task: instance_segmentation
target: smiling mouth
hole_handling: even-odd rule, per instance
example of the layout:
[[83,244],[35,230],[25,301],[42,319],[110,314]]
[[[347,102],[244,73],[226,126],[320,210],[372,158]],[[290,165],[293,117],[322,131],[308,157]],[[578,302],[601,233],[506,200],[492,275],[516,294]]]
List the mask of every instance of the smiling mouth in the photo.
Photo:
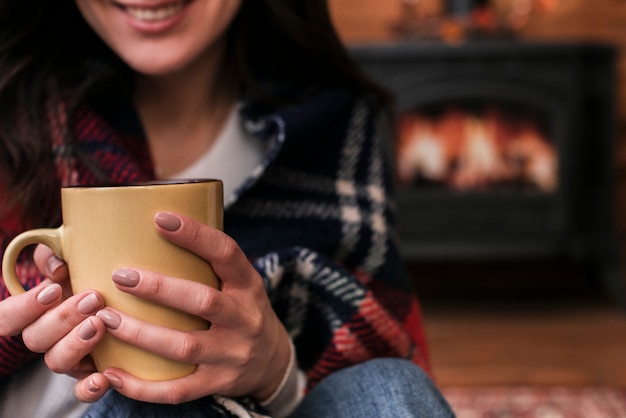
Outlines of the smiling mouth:
[[182,11],[189,1],[179,1],[181,2],[171,3],[165,5],[154,7],[145,7],[130,5],[117,4],[118,7],[135,19],[147,22],[156,22],[165,20],[170,18]]

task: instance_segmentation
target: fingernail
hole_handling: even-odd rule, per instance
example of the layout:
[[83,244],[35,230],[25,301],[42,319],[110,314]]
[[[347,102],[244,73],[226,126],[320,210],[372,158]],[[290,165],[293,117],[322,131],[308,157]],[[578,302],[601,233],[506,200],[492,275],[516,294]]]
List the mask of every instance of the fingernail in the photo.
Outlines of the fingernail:
[[93,378],[90,378],[88,384],[88,390],[92,393],[96,393],[100,390],[100,386],[96,384]]
[[112,280],[117,284],[127,287],[133,287],[137,285],[139,281],[139,274],[135,270],[129,269],[119,269],[114,272],[112,276]]
[[97,311],[96,316],[101,319],[106,326],[111,329],[117,329],[121,322],[121,317],[117,314],[111,311],[107,310],[102,310],[98,312]]
[[56,271],[65,264],[65,262],[57,257],[53,256],[48,259],[48,260],[46,264],[46,267],[50,276],[53,276]]
[[101,308],[101,304],[97,297],[94,293],[90,293],[85,297],[78,303],[77,310],[81,313],[85,315],[89,315],[94,313]]
[[59,299],[62,293],[61,285],[54,283],[46,287],[37,295],[37,299],[40,304],[44,305],[48,305],[54,302]]
[[117,376],[113,374],[105,372],[104,375],[109,381],[110,384],[113,388],[118,389],[122,388],[123,383],[121,379]]
[[92,322],[92,318],[88,318],[81,326],[79,330],[79,336],[82,340],[86,341],[96,335],[97,331],[95,327]]
[[155,221],[157,225],[166,230],[173,232],[178,230],[182,226],[182,221],[176,216],[170,213],[166,212],[159,212],[155,217]]

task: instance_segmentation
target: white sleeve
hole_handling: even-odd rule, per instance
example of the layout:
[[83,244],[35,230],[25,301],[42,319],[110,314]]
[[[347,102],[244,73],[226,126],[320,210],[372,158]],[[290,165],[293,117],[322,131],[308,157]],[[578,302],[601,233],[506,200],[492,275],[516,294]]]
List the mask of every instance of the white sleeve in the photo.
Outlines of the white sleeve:
[[297,366],[295,358],[295,348],[293,342],[290,340],[290,357],[287,369],[279,385],[272,395],[260,404],[263,406],[277,418],[283,418],[289,415],[298,405],[304,396],[304,392],[306,385],[306,378],[304,372]]

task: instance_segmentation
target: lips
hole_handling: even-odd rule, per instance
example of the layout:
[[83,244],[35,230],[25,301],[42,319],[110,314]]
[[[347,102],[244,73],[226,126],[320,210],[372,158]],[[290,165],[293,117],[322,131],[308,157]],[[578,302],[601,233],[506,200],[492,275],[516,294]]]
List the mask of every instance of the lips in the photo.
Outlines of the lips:
[[181,3],[171,5],[154,9],[150,8],[129,7],[125,9],[133,18],[144,21],[159,21],[167,19],[175,15],[179,12],[184,8],[184,4]]
[[128,4],[116,3],[116,6],[128,14],[132,18],[144,22],[161,22],[173,18],[182,11],[189,2],[188,0],[163,3],[156,5]]

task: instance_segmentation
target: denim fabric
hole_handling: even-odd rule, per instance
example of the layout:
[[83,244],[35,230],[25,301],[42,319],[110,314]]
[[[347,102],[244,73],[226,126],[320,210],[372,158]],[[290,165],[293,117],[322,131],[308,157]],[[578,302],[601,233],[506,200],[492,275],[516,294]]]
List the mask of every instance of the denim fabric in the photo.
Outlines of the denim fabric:
[[[405,360],[404,359],[376,359],[338,371],[324,379],[306,396],[289,418],[409,418],[413,417],[426,418],[454,418],[454,413],[430,378],[419,367]],[[180,405],[162,405],[139,402],[126,398],[114,391],[111,391],[88,411],[84,418],[175,418],[209,418],[238,416],[228,412],[211,397],[206,398]]]
[[117,392],[111,390],[99,401],[90,408],[84,416],[84,418],[187,418],[230,417],[213,402],[213,398],[209,397],[179,405],[169,405],[155,404],[140,402],[126,398]]
[[323,380],[306,396],[290,418],[344,418],[348,417],[395,418],[454,418],[454,413],[428,375],[420,368],[407,360],[386,358],[373,360],[335,372]]

